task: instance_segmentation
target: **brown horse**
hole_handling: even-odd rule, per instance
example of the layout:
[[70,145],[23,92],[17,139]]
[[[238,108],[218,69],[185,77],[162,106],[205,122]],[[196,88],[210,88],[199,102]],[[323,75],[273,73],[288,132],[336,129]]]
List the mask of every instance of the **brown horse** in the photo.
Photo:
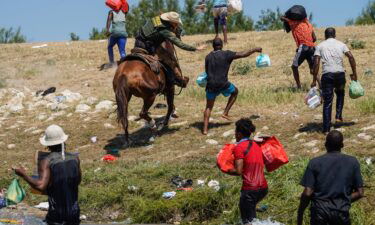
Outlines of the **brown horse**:
[[[155,122],[149,115],[149,109],[153,104],[157,95],[162,93],[166,96],[168,108],[166,116],[162,126],[167,126],[171,115],[174,110],[174,92],[175,90],[174,83],[167,82],[165,70],[161,70],[159,74],[154,73],[149,66],[140,60],[128,60],[130,61],[125,61],[120,64],[116,72],[113,82],[113,86],[116,98],[117,108],[117,119],[119,123],[121,123],[125,132],[125,140],[127,145],[129,143],[128,120],[128,106],[132,96],[135,96],[143,99],[143,106],[139,115],[141,119],[145,119],[150,127],[154,129],[156,128]],[[156,50],[159,58],[164,59],[167,57],[171,58],[172,56],[168,53],[174,52],[170,44],[164,44]],[[181,86],[186,86],[189,80],[187,77],[183,77],[183,83]]]

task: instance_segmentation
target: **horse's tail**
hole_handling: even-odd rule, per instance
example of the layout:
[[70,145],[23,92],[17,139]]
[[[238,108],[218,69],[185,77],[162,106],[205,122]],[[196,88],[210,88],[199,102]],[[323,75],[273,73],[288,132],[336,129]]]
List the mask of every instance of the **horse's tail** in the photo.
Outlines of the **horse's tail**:
[[118,123],[121,123],[123,127],[124,128],[126,141],[128,141],[128,94],[129,92],[128,87],[127,80],[126,76],[121,76],[118,80],[117,87],[115,91],[116,100],[117,106],[117,119]]

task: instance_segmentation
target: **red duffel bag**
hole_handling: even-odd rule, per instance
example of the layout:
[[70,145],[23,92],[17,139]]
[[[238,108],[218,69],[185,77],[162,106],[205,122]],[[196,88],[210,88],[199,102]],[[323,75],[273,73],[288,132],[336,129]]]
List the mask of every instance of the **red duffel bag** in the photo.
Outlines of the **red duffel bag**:
[[123,0],[106,0],[105,4],[113,10],[118,11],[122,8],[123,4]]
[[217,156],[217,165],[220,170],[225,173],[227,173],[231,170],[235,169],[234,162],[234,152],[233,152],[236,145],[234,144],[226,144],[220,151]]
[[289,161],[288,157],[285,150],[283,146],[277,138],[273,136],[274,137],[263,137],[262,136],[263,140],[262,142],[257,142],[258,144],[261,148],[263,153],[263,157],[266,168],[268,172],[270,172],[274,171],[283,165],[288,163]]
[[127,1],[128,0],[122,0],[122,5],[121,9],[124,13],[128,13],[129,9],[129,5]]

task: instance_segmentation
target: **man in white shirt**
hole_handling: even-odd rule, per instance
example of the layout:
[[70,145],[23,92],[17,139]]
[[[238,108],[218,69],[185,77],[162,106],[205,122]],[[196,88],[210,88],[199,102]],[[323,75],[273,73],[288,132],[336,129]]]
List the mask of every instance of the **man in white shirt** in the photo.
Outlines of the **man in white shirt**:
[[[335,91],[337,97],[336,106],[336,123],[343,122],[342,113],[344,104],[345,88],[346,79],[345,78],[345,70],[343,62],[345,54],[348,58],[353,72],[350,76],[353,81],[357,81],[356,63],[352,54],[345,44],[335,39],[336,37],[336,32],[334,28],[327,28],[325,31],[325,38],[327,39],[317,46],[314,56],[313,81],[310,87],[315,87],[317,82],[321,88],[324,102],[323,109],[323,133],[327,133],[330,131],[331,123],[332,106],[334,91]],[[322,61],[322,76],[321,81],[318,80],[320,61]]]

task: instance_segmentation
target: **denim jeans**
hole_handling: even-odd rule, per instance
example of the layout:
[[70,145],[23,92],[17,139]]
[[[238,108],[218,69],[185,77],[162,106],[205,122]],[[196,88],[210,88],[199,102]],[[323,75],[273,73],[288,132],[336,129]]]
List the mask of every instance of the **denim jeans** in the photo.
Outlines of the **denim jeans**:
[[108,45],[108,49],[109,61],[110,63],[114,63],[114,59],[113,46],[117,44],[119,51],[121,59],[122,59],[126,56],[125,45],[126,47],[127,38],[125,37],[115,37],[111,36],[109,39]]
[[327,73],[322,75],[321,82],[323,101],[324,102],[323,107],[323,132],[329,132],[331,127],[332,107],[334,94],[335,92],[337,97],[336,104],[336,114],[335,118],[341,120],[342,120],[342,115],[344,103],[345,91],[345,87],[346,81],[344,71],[339,73]]

